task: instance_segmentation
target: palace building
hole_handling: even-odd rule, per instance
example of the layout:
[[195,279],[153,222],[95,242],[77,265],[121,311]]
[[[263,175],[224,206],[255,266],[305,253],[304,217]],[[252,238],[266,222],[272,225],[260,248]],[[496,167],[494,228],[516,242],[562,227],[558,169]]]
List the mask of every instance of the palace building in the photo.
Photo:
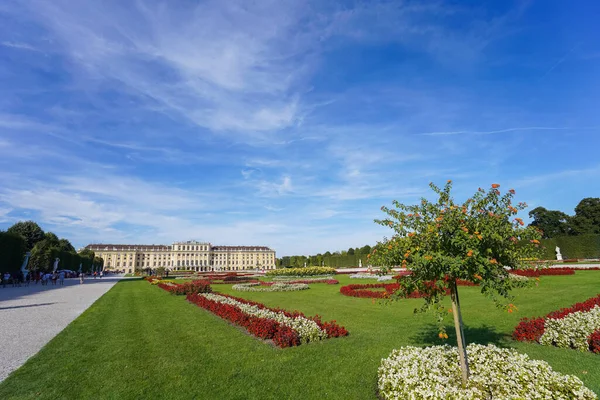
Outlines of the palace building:
[[104,270],[123,270],[127,273],[133,273],[135,269],[155,268],[162,267],[175,271],[181,270],[190,271],[233,271],[263,269],[275,269],[276,259],[274,250],[263,246],[214,246],[207,242],[188,241],[184,242],[176,242],[171,245],[133,245],[111,244],[90,244],[84,248],[94,251],[95,255],[104,259]]

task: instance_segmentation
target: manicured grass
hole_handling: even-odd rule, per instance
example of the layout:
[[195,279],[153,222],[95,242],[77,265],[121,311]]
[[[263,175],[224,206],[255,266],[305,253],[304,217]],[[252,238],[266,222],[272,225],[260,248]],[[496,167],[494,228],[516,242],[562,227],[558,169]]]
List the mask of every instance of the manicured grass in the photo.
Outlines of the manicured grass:
[[[392,349],[400,346],[440,344],[431,314],[413,314],[413,309],[423,303],[420,299],[404,300],[389,304],[379,301],[346,297],[339,293],[340,285],[313,284],[307,291],[277,293],[233,292],[230,285],[213,285],[216,290],[291,310],[296,308],[308,315],[320,314],[326,321],[334,319],[349,330],[351,336],[285,349],[275,348],[256,339],[204,310],[143,281],[121,281],[24,365],[0,385],[0,399],[106,398],[259,399],[279,398],[290,399],[376,399],[376,376],[381,358],[387,357]],[[517,291],[518,313],[508,314],[498,309],[474,287],[460,287],[467,341],[512,346],[534,358],[546,360],[558,371],[578,376],[595,392],[600,393],[600,356],[571,350],[513,342],[509,337],[519,318],[543,315],[600,293],[600,271],[579,271],[573,276],[542,276],[541,286]],[[337,276],[342,284],[368,282]],[[449,343],[454,344],[453,328],[449,327]]]

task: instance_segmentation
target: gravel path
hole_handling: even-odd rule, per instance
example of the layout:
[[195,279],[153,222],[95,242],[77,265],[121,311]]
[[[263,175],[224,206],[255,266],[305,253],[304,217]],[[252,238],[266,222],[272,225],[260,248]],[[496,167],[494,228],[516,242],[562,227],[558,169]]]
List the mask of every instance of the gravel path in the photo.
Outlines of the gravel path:
[[0,382],[36,353],[71,322],[118,282],[122,277],[105,277],[101,279],[86,278],[84,285],[80,285],[78,278],[66,279],[64,286],[44,286],[32,284],[28,287],[0,287],[0,333],[2,352],[0,359]]

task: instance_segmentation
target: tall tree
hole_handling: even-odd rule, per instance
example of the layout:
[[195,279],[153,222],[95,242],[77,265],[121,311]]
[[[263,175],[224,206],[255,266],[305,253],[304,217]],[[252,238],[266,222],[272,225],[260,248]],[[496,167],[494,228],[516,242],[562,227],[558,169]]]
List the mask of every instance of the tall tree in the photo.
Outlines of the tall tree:
[[351,248],[348,249],[347,254],[350,255],[354,255],[355,253],[355,249],[351,247]]
[[51,232],[46,232],[44,236],[44,240],[45,239],[51,244],[56,247],[59,247],[60,243],[59,239],[57,235]]
[[76,252],[75,248],[72,245],[67,239],[61,238],[58,242],[58,248],[60,251],[74,253]]
[[600,198],[583,198],[575,209],[575,215],[572,219],[572,226],[575,234],[600,234]]
[[44,239],[36,243],[36,244],[31,251],[31,254],[29,262],[30,267],[29,269],[33,271],[45,271],[50,268],[50,266],[53,260],[52,255],[53,249],[56,249],[56,246],[51,239]]
[[451,180],[442,189],[431,183],[430,187],[439,198],[433,203],[423,198],[419,205],[406,205],[393,201],[394,208],[382,207],[388,218],[375,221],[394,230],[393,238],[378,245],[369,257],[386,272],[394,265],[404,265],[412,273],[401,281],[401,288],[397,293],[397,297],[404,297],[416,290],[423,293],[425,301],[422,311],[432,307],[437,311],[441,338],[448,338],[442,322],[445,314],[441,302],[447,291],[450,292],[463,384],[468,380],[469,372],[457,282],[460,279],[479,284],[482,294],[487,295],[511,313],[514,306],[506,303],[510,298],[510,290],[523,284],[519,281],[509,278],[509,274],[505,267],[517,268],[529,267],[524,260],[537,256],[541,252],[539,231],[533,227],[521,228],[524,224],[520,218],[511,218],[527,206],[523,203],[513,206],[512,199],[515,191],[511,189],[502,197],[497,183],[487,192],[482,188],[463,204],[456,203],[451,196]]
[[44,232],[38,224],[33,221],[20,221],[8,228],[7,232],[20,235],[24,237],[26,242],[28,252],[34,247],[36,243],[44,239]]
[[560,211],[552,210],[548,210],[543,207],[537,207],[529,212],[529,217],[534,218],[530,225],[542,230],[543,234],[543,238],[550,238],[560,236],[565,236],[571,234],[570,216]]

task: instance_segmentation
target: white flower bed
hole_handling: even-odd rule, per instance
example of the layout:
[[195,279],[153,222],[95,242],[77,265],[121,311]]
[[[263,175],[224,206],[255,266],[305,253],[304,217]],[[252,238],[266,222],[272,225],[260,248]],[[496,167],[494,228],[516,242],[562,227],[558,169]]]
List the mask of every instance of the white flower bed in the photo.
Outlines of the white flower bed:
[[296,284],[280,283],[276,283],[270,286],[263,286],[262,288],[260,283],[244,283],[242,284],[237,284],[232,286],[232,289],[237,291],[256,292],[272,292],[293,291],[297,291],[309,289],[309,286],[306,284]]
[[280,276],[273,277],[272,281],[277,281],[284,282],[297,280],[310,281],[317,281],[327,279],[333,279],[333,275],[318,275],[320,276],[304,277]]
[[227,297],[216,294],[208,293],[199,294],[210,300],[225,304],[233,305],[239,308],[246,314],[268,319],[272,319],[284,325],[289,327],[297,332],[300,338],[301,343],[305,343],[327,339],[327,334],[325,330],[321,329],[317,323],[309,319],[300,316],[293,318],[288,317],[282,313],[275,312],[267,309],[262,309],[257,306],[243,303]]
[[378,276],[374,274],[362,273],[355,273],[357,274],[353,274],[349,275],[349,278],[354,279],[378,279],[376,280],[380,282],[383,281],[389,281],[393,279],[393,276],[391,275]]
[[600,330],[600,306],[596,306],[589,311],[583,312],[580,311],[571,313],[560,319],[555,319],[549,318],[545,320],[544,333],[540,339],[540,344],[547,345],[554,345],[565,348],[573,348],[583,352],[589,351],[588,337],[597,330]]
[[378,386],[381,397],[385,399],[426,399],[430,400],[463,399],[576,399],[586,400],[598,398],[593,392],[585,387],[579,378],[554,372],[546,361],[532,360],[525,354],[521,354],[511,349],[502,349],[492,345],[469,344],[467,348],[471,375],[466,388],[462,389],[458,353],[457,348],[446,345],[423,348],[405,347],[393,351],[387,359],[383,359],[378,372]]

